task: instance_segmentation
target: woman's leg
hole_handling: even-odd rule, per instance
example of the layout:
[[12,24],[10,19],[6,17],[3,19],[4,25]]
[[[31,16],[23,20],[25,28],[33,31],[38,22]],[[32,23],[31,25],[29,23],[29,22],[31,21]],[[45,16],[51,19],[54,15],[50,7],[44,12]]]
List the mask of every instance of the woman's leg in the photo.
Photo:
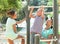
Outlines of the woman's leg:
[[13,40],[8,39],[9,44],[14,44]]
[[22,40],[21,44],[25,44],[25,40],[24,37],[23,37],[19,35],[18,36],[16,39],[22,38]]
[[22,39],[22,40],[21,44],[25,44],[25,39]]

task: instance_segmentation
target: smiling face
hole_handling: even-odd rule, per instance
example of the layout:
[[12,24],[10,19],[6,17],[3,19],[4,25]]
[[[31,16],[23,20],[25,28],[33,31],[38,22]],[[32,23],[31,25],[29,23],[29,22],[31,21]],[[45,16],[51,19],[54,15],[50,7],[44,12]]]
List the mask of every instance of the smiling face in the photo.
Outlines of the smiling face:
[[46,26],[50,27],[52,24],[52,20],[47,20],[46,25]]

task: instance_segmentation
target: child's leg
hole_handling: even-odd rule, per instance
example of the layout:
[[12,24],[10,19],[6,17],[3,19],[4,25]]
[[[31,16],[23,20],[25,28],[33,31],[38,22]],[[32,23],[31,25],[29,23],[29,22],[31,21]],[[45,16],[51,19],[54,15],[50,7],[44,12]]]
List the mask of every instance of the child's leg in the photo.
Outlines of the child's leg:
[[24,37],[23,37],[19,35],[18,36],[16,39],[22,38],[22,40],[21,44],[25,44],[25,40]]
[[9,44],[14,44],[13,40],[8,39]]

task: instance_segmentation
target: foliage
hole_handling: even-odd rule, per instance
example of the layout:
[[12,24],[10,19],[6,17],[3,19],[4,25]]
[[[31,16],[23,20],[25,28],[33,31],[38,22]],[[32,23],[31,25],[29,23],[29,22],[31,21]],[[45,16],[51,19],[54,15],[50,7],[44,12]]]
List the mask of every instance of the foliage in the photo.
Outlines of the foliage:
[[7,10],[12,9],[16,9],[14,10],[18,11],[22,9],[22,1],[20,0],[0,0],[0,22],[4,20],[5,22],[5,18],[7,18],[6,14]]
[[9,0],[0,0],[0,12],[4,12],[3,11],[5,12],[6,10],[13,9],[18,9],[16,10],[21,9],[22,5],[21,4],[21,0],[11,0],[13,1]]

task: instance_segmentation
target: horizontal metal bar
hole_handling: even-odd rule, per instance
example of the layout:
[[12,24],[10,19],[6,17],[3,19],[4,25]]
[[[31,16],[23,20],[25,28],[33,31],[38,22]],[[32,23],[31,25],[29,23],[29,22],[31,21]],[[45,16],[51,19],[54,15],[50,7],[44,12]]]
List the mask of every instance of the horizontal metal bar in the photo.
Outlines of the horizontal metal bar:
[[[43,42],[48,41],[57,41],[58,39],[56,37],[56,35],[54,39],[53,38],[51,39],[47,39],[43,40],[45,39],[40,39],[40,41],[45,41]],[[40,36],[39,34],[35,34],[36,39],[37,37],[41,37]]]
[[[33,6],[34,8],[38,8],[43,7],[41,6]],[[45,7],[54,7],[52,6],[43,6]],[[31,8],[32,6],[28,6],[28,8]]]
[[43,42],[48,41],[57,41],[57,39],[53,39],[41,40],[40,38],[40,41],[45,41]]
[[[44,12],[44,14],[53,14],[53,12]],[[33,13],[31,14],[35,14],[37,13]]]

